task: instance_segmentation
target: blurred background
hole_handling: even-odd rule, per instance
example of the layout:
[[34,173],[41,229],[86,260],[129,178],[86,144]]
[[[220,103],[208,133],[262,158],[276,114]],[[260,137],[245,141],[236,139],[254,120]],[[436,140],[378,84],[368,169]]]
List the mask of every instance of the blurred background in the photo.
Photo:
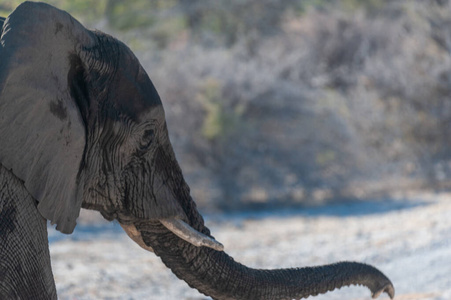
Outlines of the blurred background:
[[[193,196],[215,237],[225,245],[226,251],[238,261],[255,268],[297,267],[330,263],[342,260],[360,261],[375,265],[391,277],[399,300],[451,300],[451,192],[451,0],[238,0],[216,1],[186,0],[47,0],[46,2],[67,11],[89,28],[104,31],[125,42],[136,54],[162,97],[173,146]],[[62,235],[49,225],[48,231],[53,273],[60,299],[207,299],[178,279],[156,257],[142,250],[128,238],[117,223],[107,224],[98,213],[83,210],[73,235]],[[353,287],[316,297],[317,300],[367,299],[364,289]],[[22,1],[0,0],[0,15],[6,16]]]
[[[163,100],[172,143],[195,200],[203,211],[248,210],[323,204],[329,202],[372,199],[403,190],[436,190],[449,188],[451,180],[451,1],[445,0],[240,0],[218,1],[184,0],[138,0],[132,1],[110,0],[50,0],[45,1],[69,12],[89,28],[97,28],[122,40],[133,50],[149,74]],[[21,1],[0,0],[0,14],[6,17]]]

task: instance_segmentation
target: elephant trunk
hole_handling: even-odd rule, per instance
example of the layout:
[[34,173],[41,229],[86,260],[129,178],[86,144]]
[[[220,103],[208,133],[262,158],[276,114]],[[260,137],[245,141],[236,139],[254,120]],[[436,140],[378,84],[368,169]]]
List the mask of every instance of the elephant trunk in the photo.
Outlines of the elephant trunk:
[[158,152],[155,161],[155,171],[163,180],[164,184],[155,186],[157,190],[162,190],[161,186],[165,187],[169,192],[162,194],[163,199],[176,199],[183,209],[184,218],[167,218],[134,220],[123,226],[129,236],[145,249],[152,251],[161,258],[164,264],[173,271],[176,276],[185,281],[192,287],[215,299],[299,299],[333,290],[348,285],[366,285],[371,291],[374,298],[385,291],[390,297],[394,297],[394,290],[390,280],[379,271],[371,266],[352,262],[345,262],[324,266],[292,269],[264,270],[251,269],[235,261],[222,250],[222,245],[212,237],[190,194],[189,188],[183,178],[182,173],[175,159],[172,149],[168,142],[167,147]]
[[252,269],[236,262],[224,252],[205,247],[197,247],[179,238],[160,223],[150,221],[135,224],[145,244],[153,249],[155,253],[159,256],[167,267],[171,269],[176,276],[185,281],[192,287],[215,299],[299,299],[333,290],[347,285],[364,285],[370,289],[374,298],[385,292],[392,298],[394,297],[394,289],[389,279],[374,267],[364,264],[352,262],[344,262],[323,266],[292,269],[264,270]]

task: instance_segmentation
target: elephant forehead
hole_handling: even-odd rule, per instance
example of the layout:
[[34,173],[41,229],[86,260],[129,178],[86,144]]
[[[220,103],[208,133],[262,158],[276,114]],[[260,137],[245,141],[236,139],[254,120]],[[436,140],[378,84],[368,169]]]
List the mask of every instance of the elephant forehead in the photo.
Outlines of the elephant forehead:
[[162,104],[159,96],[152,82],[141,66],[135,60],[129,63],[125,62],[121,63],[116,74],[112,85],[110,88],[109,96],[108,98],[112,105],[121,113],[136,121],[143,120],[149,113],[153,114],[162,112]]
[[138,122],[142,123],[150,121],[157,121],[157,123],[161,125],[165,123],[165,115],[164,110],[162,105],[157,105],[159,106],[155,106],[148,110],[144,112],[141,112],[138,117]]

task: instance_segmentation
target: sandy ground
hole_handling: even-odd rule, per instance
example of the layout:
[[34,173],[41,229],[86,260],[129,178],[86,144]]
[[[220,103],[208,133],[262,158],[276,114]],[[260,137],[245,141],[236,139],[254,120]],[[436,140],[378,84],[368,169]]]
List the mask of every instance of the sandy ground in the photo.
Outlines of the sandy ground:
[[[451,299],[451,194],[421,194],[414,197],[395,197],[389,200],[335,205],[325,207],[258,213],[247,213],[224,215],[207,215],[206,221],[215,237],[224,244],[227,252],[237,260],[249,266],[260,268],[296,267],[323,264],[346,260],[362,261],[377,266],[393,281],[396,291],[396,299]],[[90,217],[85,214],[85,221],[80,223],[72,235],[63,235],[49,227],[50,250],[59,299],[211,299],[200,294],[175,277],[154,254],[146,252],[129,240],[118,224],[102,222],[89,222]],[[309,299],[371,299],[369,291],[362,287],[345,288]],[[389,299],[385,295],[380,299]]]

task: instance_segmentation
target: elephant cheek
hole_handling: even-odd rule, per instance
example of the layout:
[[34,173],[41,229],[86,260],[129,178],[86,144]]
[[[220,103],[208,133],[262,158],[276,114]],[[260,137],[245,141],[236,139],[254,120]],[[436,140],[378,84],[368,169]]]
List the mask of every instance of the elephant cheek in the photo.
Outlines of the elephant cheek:
[[151,174],[146,172],[129,172],[125,176],[124,180],[123,199],[123,208],[132,216],[141,220],[155,220],[175,218],[188,220],[176,196],[169,177],[164,179],[161,173],[155,173]]

